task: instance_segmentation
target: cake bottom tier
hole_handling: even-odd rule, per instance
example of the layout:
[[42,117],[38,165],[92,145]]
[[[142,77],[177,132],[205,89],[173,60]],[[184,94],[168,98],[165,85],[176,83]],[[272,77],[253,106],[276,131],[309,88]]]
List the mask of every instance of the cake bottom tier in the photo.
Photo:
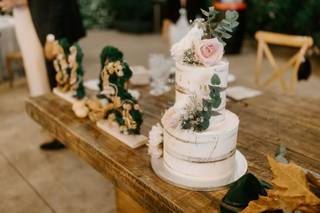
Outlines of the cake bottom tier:
[[174,174],[201,180],[222,180],[230,178],[234,173],[236,164],[235,159],[236,145],[239,122],[238,116],[227,110],[225,112],[225,120],[218,126],[209,128],[203,132],[195,132],[188,130],[183,130],[178,127],[176,128],[169,127],[166,116],[172,115],[169,113],[164,115],[162,122],[164,129],[164,151],[163,155],[164,165],[167,169],[169,171]]
[[244,156],[238,151],[236,151],[234,156],[235,160],[234,170],[232,175],[228,175],[224,176],[223,175],[212,177],[208,179],[200,178],[196,178],[192,176],[182,175],[169,168],[166,164],[163,158],[151,158],[151,164],[152,168],[157,175],[163,180],[167,182],[176,186],[190,190],[197,191],[210,191],[219,190],[238,180],[240,178],[247,172],[247,162]]
[[217,180],[221,180],[230,178],[234,174],[235,168],[235,151],[229,156],[225,159],[220,160],[215,162],[205,162],[201,163],[183,160],[179,159],[165,151],[164,152],[164,164],[167,169],[172,173],[182,176],[196,178],[206,180],[204,179]]

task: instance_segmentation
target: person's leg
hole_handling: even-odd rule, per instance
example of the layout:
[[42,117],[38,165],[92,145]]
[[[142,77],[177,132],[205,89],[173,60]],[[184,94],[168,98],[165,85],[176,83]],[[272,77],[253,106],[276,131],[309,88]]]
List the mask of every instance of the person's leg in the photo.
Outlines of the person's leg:
[[[28,7],[20,7],[14,9],[15,26],[17,39],[23,58],[26,75],[31,96],[35,96],[42,95],[49,92],[56,85],[54,69],[52,63],[46,62],[44,58],[43,49],[34,27]],[[41,149],[48,150],[57,150],[65,147],[63,144],[56,140],[40,145]]]
[[42,95],[50,91],[44,57],[43,50],[39,39],[36,33],[31,17],[28,7],[16,7],[13,12],[15,21],[15,27],[17,40],[22,54],[25,72],[31,97],[34,96]]
[[53,140],[46,143],[41,144],[40,147],[43,150],[57,150],[64,149],[65,147],[65,145],[58,140],[57,139],[53,139]]
[[[46,143],[41,144],[40,148],[43,150],[59,150],[65,148],[65,145],[56,139],[53,139],[53,140]],[[46,66],[47,68],[49,81],[51,90],[57,85],[55,78],[55,73],[56,73],[54,69],[52,61],[50,61],[46,60]]]

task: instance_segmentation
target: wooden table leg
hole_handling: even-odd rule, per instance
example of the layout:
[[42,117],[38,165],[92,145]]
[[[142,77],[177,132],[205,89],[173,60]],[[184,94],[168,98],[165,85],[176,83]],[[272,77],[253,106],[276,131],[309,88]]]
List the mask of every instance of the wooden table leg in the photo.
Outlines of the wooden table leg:
[[131,212],[138,213],[147,213],[148,211],[146,210],[139,204],[129,196],[129,195],[122,191],[118,188],[116,188],[116,198],[117,212],[120,213],[133,213]]

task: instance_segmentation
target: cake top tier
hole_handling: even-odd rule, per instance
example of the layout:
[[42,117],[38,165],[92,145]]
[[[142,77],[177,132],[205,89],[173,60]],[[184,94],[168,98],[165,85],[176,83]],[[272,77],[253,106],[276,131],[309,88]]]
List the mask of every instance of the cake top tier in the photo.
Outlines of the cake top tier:
[[182,40],[172,46],[171,51],[172,56],[176,62],[176,102],[174,107],[178,111],[176,116],[170,117],[175,120],[173,117],[177,117],[180,123],[178,126],[185,130],[190,130],[193,132],[203,132],[212,126],[211,121],[213,116],[220,116],[225,106],[225,90],[227,85],[228,63],[221,60],[224,52],[225,39],[231,38],[231,33],[238,24],[237,19],[239,14],[235,11],[218,12],[212,7],[207,11],[202,11],[206,19],[197,19],[193,22],[190,30]]
[[190,30],[180,41],[172,46],[171,51],[172,57],[179,63],[201,67],[210,67],[215,65],[219,63],[222,59],[224,52],[225,39],[231,38],[231,33],[238,24],[237,19],[239,14],[235,11],[228,11],[224,13],[216,11],[212,6],[207,13],[207,11],[201,11],[208,18],[204,19],[203,18],[194,20]]

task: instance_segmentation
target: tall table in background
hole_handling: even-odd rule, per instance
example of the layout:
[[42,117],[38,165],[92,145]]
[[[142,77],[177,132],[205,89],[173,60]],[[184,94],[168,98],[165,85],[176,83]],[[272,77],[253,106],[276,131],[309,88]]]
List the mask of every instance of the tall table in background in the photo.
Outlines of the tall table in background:
[[[71,109],[71,105],[65,101],[52,94],[29,99],[26,103],[26,111],[34,120],[54,134],[56,138],[63,142],[72,150],[104,176],[112,181],[116,188],[118,212],[218,212],[221,199],[227,190],[207,192],[188,191],[169,184],[161,180],[152,170],[150,164],[150,158],[147,154],[147,147],[142,147],[134,151],[111,136],[99,130],[95,124],[86,119],[79,119],[75,117]],[[273,154],[280,144],[285,144],[288,148],[288,158],[303,167],[318,173],[320,172],[320,115],[320,100],[301,99],[287,96],[278,96],[271,94],[264,95],[240,102],[228,102],[227,108],[236,113],[240,118],[240,124],[238,136],[238,148],[247,158],[250,172],[265,180],[270,180],[271,175],[266,158],[266,154]],[[174,92],[157,97],[149,96],[146,87],[139,92],[144,95],[139,102],[144,109],[145,119],[142,129],[143,134],[147,134],[153,124],[159,122],[162,113],[174,99]]]

